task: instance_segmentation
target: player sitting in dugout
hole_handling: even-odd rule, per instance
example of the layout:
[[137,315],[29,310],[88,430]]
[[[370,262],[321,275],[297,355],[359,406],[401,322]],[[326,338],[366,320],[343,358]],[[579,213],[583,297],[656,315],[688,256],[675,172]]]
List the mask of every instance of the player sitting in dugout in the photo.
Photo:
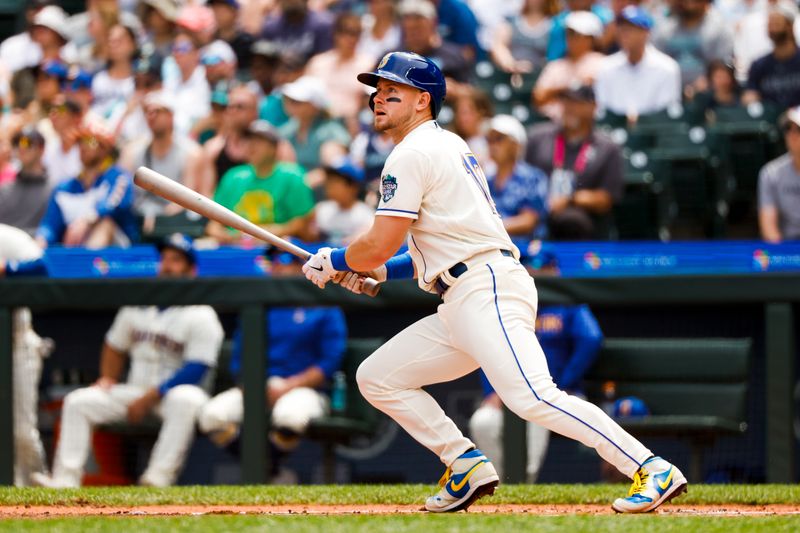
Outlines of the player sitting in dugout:
[[[121,308],[106,336],[101,355],[100,376],[93,385],[73,391],[64,398],[61,419],[61,430],[51,475],[31,474],[32,483],[41,486],[59,488],[80,486],[91,445],[92,430],[97,425],[127,421],[131,424],[138,424],[152,414],[161,419],[162,424],[147,467],[138,482],[143,486],[168,486],[175,483],[195,434],[196,414],[209,397],[201,385],[209,369],[215,367],[224,334],[216,313],[209,305],[166,307],[147,306]],[[194,277],[196,260],[191,241],[183,235],[175,234],[160,244],[159,277],[173,278]],[[130,362],[127,380],[121,382],[127,358]]]
[[[334,307],[285,307],[270,309],[267,318],[269,344],[267,378],[265,386],[265,400],[271,409],[271,425],[270,440],[273,478],[279,474],[281,460],[297,446],[311,419],[323,416],[329,411],[329,400],[324,390],[335,372],[339,370],[346,345],[347,333],[345,318],[341,309]],[[238,386],[218,394],[205,405],[198,417],[199,428],[217,445],[238,453],[238,438],[243,418],[243,389]],[[272,276],[300,276],[303,261],[289,254],[269,249],[266,256],[272,260]],[[237,327],[229,370],[240,383],[242,367],[242,332]]]

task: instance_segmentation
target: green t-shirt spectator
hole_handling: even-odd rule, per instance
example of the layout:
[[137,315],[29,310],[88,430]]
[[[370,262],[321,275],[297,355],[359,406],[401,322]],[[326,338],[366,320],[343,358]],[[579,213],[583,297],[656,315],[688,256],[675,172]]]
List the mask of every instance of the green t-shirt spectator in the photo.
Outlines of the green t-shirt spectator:
[[276,163],[270,176],[258,177],[252,165],[247,164],[234,167],[226,172],[215,193],[214,200],[254,223],[259,225],[272,224],[284,224],[295,218],[308,214],[314,207],[312,191],[304,182],[304,173],[301,167],[292,163]]
[[315,169],[321,165],[320,156],[320,148],[326,141],[335,141],[346,147],[350,145],[351,139],[349,133],[343,124],[335,119],[318,118],[312,126],[306,139],[302,142],[298,137],[299,124],[295,119],[291,119],[280,128],[281,135],[292,144],[296,154],[298,164],[308,171]]

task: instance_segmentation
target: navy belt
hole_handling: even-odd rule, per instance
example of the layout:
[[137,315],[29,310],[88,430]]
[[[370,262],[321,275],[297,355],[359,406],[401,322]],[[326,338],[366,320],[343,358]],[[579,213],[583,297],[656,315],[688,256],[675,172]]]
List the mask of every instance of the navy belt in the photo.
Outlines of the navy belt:
[[[454,278],[458,278],[468,270],[468,266],[463,262],[458,262],[447,270],[448,274]],[[434,281],[433,288],[441,298],[450,287],[440,276]],[[508,250],[500,250],[501,255],[508,257],[513,257],[513,253]]]

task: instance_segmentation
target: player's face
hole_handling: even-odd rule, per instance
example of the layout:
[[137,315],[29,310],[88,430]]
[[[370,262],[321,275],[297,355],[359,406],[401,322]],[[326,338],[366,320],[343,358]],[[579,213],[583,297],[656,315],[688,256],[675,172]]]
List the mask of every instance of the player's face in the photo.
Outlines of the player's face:
[[374,126],[377,131],[381,132],[400,127],[409,122],[414,116],[416,107],[422,94],[428,94],[410,86],[381,79],[378,83],[374,101]]
[[164,277],[184,277],[189,276],[194,272],[194,267],[182,252],[169,248],[165,248],[161,253],[161,259],[159,267],[159,276]]

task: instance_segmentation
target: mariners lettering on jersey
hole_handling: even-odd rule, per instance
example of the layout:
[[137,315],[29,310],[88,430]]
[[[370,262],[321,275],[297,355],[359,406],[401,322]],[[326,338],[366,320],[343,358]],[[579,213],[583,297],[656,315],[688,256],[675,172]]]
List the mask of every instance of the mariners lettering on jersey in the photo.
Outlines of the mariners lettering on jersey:
[[135,329],[134,330],[131,335],[131,339],[134,343],[145,342],[149,342],[153,344],[155,348],[167,350],[178,355],[182,354],[184,350],[185,344],[171,338],[165,334],[160,332]]
[[384,202],[389,202],[394,196],[397,190],[398,186],[397,179],[393,176],[389,174],[383,176],[381,182],[381,187],[382,197]]

